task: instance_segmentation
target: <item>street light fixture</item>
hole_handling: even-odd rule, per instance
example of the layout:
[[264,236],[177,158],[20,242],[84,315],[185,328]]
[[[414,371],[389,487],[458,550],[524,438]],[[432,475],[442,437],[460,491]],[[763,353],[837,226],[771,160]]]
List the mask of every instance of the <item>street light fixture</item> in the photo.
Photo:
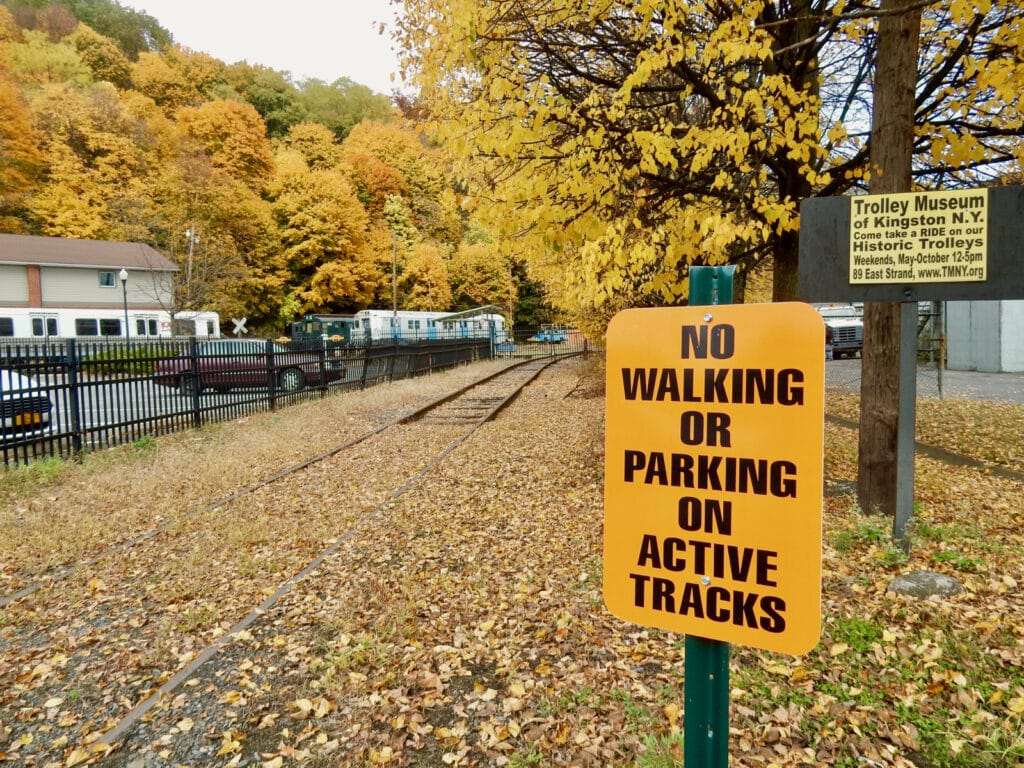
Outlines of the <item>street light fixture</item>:
[[123,295],[124,321],[124,335],[126,339],[129,337],[129,322],[128,315],[127,292],[128,271],[122,267],[119,273],[119,278],[122,285]]

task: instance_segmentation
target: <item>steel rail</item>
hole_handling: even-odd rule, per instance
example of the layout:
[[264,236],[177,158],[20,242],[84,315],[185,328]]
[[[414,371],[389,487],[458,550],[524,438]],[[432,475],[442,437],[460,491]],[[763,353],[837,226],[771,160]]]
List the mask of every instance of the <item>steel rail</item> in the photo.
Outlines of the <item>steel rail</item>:
[[[231,503],[311,466],[334,456],[367,440],[389,429],[412,422],[471,390],[523,366],[535,362],[537,358],[518,361],[460,387],[418,408],[410,413],[391,420],[373,429],[281,470],[265,478],[206,504],[186,511],[183,515],[129,539],[110,546],[86,560],[39,575],[31,582],[11,593],[0,596],[0,610],[42,589],[70,577],[115,555],[131,549],[164,533],[173,525]],[[575,356],[576,352],[571,354],[539,359],[553,362]]]
[[[520,394],[544,369],[568,356],[541,358],[542,364],[526,378],[516,384],[512,391],[478,420],[463,434],[453,441],[407,481],[390,492],[380,505],[362,520],[340,534],[305,567],[280,584],[276,591],[269,596],[127,713],[95,742],[107,746],[107,754],[115,750],[118,741],[157,704],[184,682],[194,677],[198,669],[213,658],[234,636],[248,628],[263,616],[298,584],[311,574],[328,558],[337,552],[346,541],[384,513],[389,504],[413,488],[416,484],[484,425],[492,420]],[[416,412],[423,414],[455,398],[446,397],[420,409]],[[465,392],[497,377],[493,374],[462,390]],[[517,365],[501,370],[501,375],[521,366]],[[409,421],[411,417],[404,417],[396,421]]]

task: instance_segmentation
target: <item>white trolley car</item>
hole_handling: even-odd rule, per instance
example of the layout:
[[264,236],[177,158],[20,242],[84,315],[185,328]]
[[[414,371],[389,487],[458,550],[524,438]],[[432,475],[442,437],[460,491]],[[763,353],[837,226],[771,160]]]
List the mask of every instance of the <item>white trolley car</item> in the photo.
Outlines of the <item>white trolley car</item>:
[[125,332],[125,310],[114,308],[48,308],[0,307],[0,338],[33,339],[82,337],[91,338],[115,337],[140,338],[183,336],[195,336],[203,338],[215,338],[220,336],[219,316],[214,312],[186,311],[176,312],[173,317],[168,311],[128,308],[128,328]]
[[366,343],[366,339],[412,341],[460,339],[474,338],[491,339],[497,344],[507,340],[507,327],[505,318],[499,313],[486,311],[488,306],[477,310],[456,313],[440,312],[367,309],[354,313],[351,340],[355,344]]

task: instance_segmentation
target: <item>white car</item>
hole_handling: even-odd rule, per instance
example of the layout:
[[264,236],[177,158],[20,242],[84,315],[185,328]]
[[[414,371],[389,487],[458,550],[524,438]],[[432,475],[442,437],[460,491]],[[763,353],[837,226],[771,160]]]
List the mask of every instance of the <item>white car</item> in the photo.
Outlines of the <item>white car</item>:
[[0,442],[6,443],[34,435],[47,429],[50,425],[53,406],[47,391],[28,377],[10,369],[0,369]]

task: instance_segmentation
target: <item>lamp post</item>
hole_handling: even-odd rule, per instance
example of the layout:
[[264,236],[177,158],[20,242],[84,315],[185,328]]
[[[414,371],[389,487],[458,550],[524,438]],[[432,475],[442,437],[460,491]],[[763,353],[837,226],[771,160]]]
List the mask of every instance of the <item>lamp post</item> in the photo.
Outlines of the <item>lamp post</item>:
[[397,312],[397,233],[395,229],[392,229],[393,238],[392,269],[392,335],[393,339],[397,338],[398,327]]
[[126,339],[129,337],[129,323],[127,297],[127,289],[128,273],[125,268],[121,268],[119,274],[119,278],[122,285],[123,295],[124,321],[124,335]]

